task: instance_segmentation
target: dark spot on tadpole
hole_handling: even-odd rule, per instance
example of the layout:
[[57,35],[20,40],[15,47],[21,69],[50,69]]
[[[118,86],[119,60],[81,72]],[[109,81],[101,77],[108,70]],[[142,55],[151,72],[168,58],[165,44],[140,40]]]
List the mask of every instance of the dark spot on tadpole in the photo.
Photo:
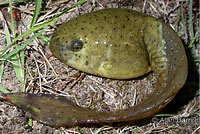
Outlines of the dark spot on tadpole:
[[115,18],[118,18],[118,16],[115,16]]
[[84,30],[84,28],[81,28],[81,30]]
[[121,38],[124,36],[120,35],[120,39]]
[[95,30],[97,30],[97,27],[95,27]]
[[101,26],[101,30],[102,29],[105,27]]
[[133,21],[137,22],[139,20],[136,19]]
[[128,47],[128,44],[126,44],[126,47]]
[[129,21],[131,19],[127,16],[126,15],[126,20]]
[[113,28],[114,32],[116,29],[117,28]]
[[65,41],[65,43],[68,43],[68,41]]
[[93,33],[93,31],[90,32]]
[[86,67],[89,63],[87,60],[85,63]]
[[108,17],[104,16],[104,20],[108,19],[106,18]]

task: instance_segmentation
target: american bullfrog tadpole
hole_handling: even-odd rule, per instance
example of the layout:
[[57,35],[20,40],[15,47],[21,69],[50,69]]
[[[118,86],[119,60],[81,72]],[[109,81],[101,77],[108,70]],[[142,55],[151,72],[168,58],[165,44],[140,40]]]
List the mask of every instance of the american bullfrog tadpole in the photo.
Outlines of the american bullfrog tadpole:
[[45,124],[56,127],[65,126],[76,125],[84,123],[103,123],[139,120],[153,115],[159,111],[169,103],[183,86],[186,80],[188,70],[187,59],[183,44],[175,31],[161,20],[142,13],[127,9],[105,9],[82,15],[73,19],[62,25],[57,31],[51,39],[50,48],[54,56],[67,65],[84,72],[103,77],[115,79],[126,79],[135,78],[143,75],[151,71],[157,74],[158,78],[154,93],[148,98],[141,103],[126,109],[108,112],[97,111],[81,107],[72,102],[64,97],[52,95],[41,95],[20,93],[21,94],[7,94],[7,100],[28,111],[32,114],[33,118]]

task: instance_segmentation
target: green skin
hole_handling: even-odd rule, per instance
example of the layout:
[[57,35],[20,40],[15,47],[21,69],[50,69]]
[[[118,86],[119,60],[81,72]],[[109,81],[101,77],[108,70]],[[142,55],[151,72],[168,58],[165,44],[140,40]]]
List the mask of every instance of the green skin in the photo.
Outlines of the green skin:
[[[29,111],[35,119],[45,124],[56,127],[76,125],[84,123],[104,123],[126,121],[133,121],[142,119],[153,115],[162,109],[165,105],[169,103],[184,84],[187,76],[187,59],[183,45],[176,32],[170,27],[160,20],[142,13],[126,9],[104,9],[88,14],[86,14],[71,20],[61,26],[52,38],[50,46],[53,55],[66,64],[81,71],[103,77],[115,79],[127,79],[139,77],[151,71],[157,74],[158,78],[157,84],[154,93],[147,99],[141,103],[132,107],[126,109],[109,112],[102,112],[84,108],[78,106],[66,98],[59,96],[50,95],[16,94],[8,94],[7,96],[11,102],[24,109]],[[71,46],[75,40],[83,43],[82,47],[76,50]]]

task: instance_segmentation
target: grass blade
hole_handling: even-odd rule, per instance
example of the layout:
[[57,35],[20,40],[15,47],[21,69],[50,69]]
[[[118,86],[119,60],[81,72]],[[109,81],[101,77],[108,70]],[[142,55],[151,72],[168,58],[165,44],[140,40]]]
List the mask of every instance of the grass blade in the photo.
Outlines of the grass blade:
[[[12,0],[13,3],[18,3],[23,2],[32,1],[34,0]],[[5,2],[0,2],[0,5],[10,4],[9,3],[8,1],[3,1]]]
[[[12,2],[13,1],[9,0],[9,5],[10,11],[11,21],[12,27],[12,31],[14,39],[16,38],[15,31],[15,27],[13,13],[12,6]],[[16,45],[16,47],[17,47],[17,46]]]
[[33,17],[30,27],[30,29],[33,28],[36,23],[40,10],[42,4],[42,0],[36,0],[36,6]]
[[[9,45],[11,43],[9,30],[7,25],[6,23],[4,29],[6,36],[6,41]],[[5,61],[3,61],[1,62],[0,73],[0,83],[3,77],[4,69],[4,67]]]
[[35,39],[39,36],[45,31],[43,30],[35,34],[33,35],[35,36],[33,36],[26,42],[20,46],[16,49],[10,52],[5,56],[4,55],[4,59],[10,59],[11,56],[16,55],[19,51],[24,50],[27,46],[29,44]]
[[181,10],[181,20],[182,22],[185,35],[185,42],[187,45],[188,39],[188,37],[187,30],[184,18],[183,9],[184,6],[182,2],[181,4],[181,8],[180,6]]
[[4,88],[0,85],[0,92],[1,92],[5,94],[10,93],[9,91]]
[[[21,61],[24,61],[24,56],[22,55],[19,54],[21,53],[17,53],[15,56],[14,54],[12,58],[11,56],[11,60],[14,64],[13,63],[13,68],[15,72],[17,78],[20,82],[21,86],[21,89],[24,90],[25,88],[25,73],[24,66],[23,66]],[[15,27],[13,14],[12,5],[12,1],[10,0],[9,1],[10,15],[11,17],[12,31],[14,39],[15,40],[16,40]],[[18,46],[16,42],[15,45],[15,46],[17,50]],[[21,52],[22,54],[25,52]]]
[[[25,88],[25,72],[24,68],[25,62],[24,51],[20,51],[22,50],[24,50],[29,43],[31,42],[45,31],[43,30],[41,31],[38,33],[37,33],[30,39],[25,43],[16,49],[12,51],[7,55],[3,58],[10,59],[12,59],[10,60],[14,63],[13,66],[14,70],[16,74],[17,79],[20,80],[21,88],[23,92]],[[21,59],[21,63],[20,65],[18,59]],[[20,52],[20,56],[22,57],[17,57],[19,56],[18,54]],[[11,56],[15,55],[14,56],[14,57]]]
[[39,36],[39,39],[43,41],[47,44],[51,43],[50,42],[50,38],[46,36]]
[[197,32],[189,45],[188,48],[192,48],[194,45],[194,43],[197,37],[198,32]]
[[2,79],[4,71],[4,67],[5,61],[3,61],[1,62],[0,71],[0,81],[1,83]]
[[194,30],[193,25],[192,12],[193,0],[190,0],[189,3],[189,26],[190,30],[189,30],[191,34],[191,37],[193,40],[194,36]]
[[81,134],[86,134],[78,125],[76,128],[79,132]]
[[99,128],[94,132],[94,134],[98,134],[106,127],[108,126],[103,126]]

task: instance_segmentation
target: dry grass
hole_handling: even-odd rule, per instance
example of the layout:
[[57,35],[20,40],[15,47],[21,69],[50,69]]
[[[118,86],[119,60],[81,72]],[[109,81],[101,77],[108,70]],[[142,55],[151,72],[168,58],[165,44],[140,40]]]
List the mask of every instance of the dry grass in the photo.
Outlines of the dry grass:
[[[153,91],[156,80],[155,76],[151,74],[141,78],[132,80],[112,80],[81,73],[63,64],[53,57],[45,42],[37,39],[28,45],[25,52],[26,60],[25,64],[26,76],[26,92],[32,92],[36,93],[40,92],[57,94],[69,97],[76,102],[79,106],[89,107],[93,109],[104,110],[110,110],[123,109],[139,103],[150,95]],[[176,115],[172,117],[158,117],[156,116],[148,121],[137,124],[129,123],[112,124],[106,125],[93,125],[69,128],[61,128],[57,129],[46,126],[34,121],[32,127],[28,126],[28,122],[24,115],[14,107],[0,102],[1,119],[0,124],[0,133],[43,133],[41,134],[51,133],[57,134],[58,133],[82,133],[91,134],[95,133],[120,134],[142,134],[159,133],[163,134],[172,133],[197,133],[199,128],[200,119],[199,119],[199,96],[195,97],[194,90],[198,89],[198,76],[194,74],[189,76],[188,84],[184,87],[189,90],[183,90],[168,107],[163,110],[162,112]],[[107,1],[99,0],[94,3],[87,3],[72,9],[66,14],[65,14],[45,30],[44,36],[51,37],[59,25],[74,17],[85,13],[104,8],[117,8],[121,7],[136,10],[164,20],[168,24],[173,27],[179,32],[180,37],[184,40],[186,39],[185,33],[183,29],[186,27],[187,37],[186,49],[192,38],[188,29],[189,17],[187,13],[188,7],[184,0],[168,1],[156,0],[142,1],[136,0],[133,2],[130,0],[119,1],[113,0]],[[46,3],[46,9],[40,15],[37,24],[40,24],[56,15],[64,9],[74,4],[76,2],[67,0],[55,1],[51,0]],[[34,3],[22,3],[14,6],[21,12],[21,21],[18,27],[18,33],[27,31],[26,27],[30,24],[35,6]],[[1,83],[3,87],[11,90],[11,92],[20,92],[20,84],[15,75],[10,63],[5,63],[4,76]],[[194,29],[195,34],[199,28],[198,25],[197,17],[199,17],[199,12],[194,11],[193,16]],[[184,9],[184,25],[179,13],[182,1],[186,6]],[[199,56],[199,33],[197,36],[195,43],[197,47],[194,46],[197,56]],[[0,31],[1,44],[5,44],[3,31]],[[189,70],[197,71],[193,65]],[[193,58],[188,59],[193,63]],[[24,42],[25,38],[19,42]]]

